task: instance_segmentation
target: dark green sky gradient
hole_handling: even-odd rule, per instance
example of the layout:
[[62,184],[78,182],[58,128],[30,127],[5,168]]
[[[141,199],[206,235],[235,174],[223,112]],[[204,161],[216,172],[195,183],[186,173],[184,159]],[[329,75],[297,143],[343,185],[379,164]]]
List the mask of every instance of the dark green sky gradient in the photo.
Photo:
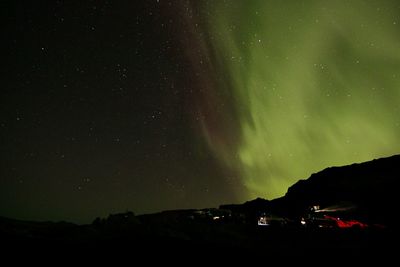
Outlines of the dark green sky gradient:
[[368,160],[400,152],[400,13],[398,1],[290,1],[234,0],[139,0],[35,1],[27,2],[6,0],[1,3],[4,11],[2,63],[5,67],[0,94],[0,216],[34,220],[64,220],[83,223],[91,222],[95,217],[128,210],[139,214],[171,209],[217,207],[221,204],[243,202],[255,197],[272,198],[283,195],[291,184],[327,167]]

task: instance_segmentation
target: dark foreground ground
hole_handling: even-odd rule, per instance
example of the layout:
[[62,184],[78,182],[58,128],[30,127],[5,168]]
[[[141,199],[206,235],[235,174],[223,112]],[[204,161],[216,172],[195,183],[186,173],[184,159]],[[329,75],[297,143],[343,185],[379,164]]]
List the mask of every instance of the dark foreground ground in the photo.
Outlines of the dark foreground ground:
[[336,228],[322,229],[266,227],[228,223],[200,223],[194,222],[173,224],[147,225],[140,224],[97,226],[92,225],[80,226],[62,223],[16,225],[10,224],[5,226],[3,222],[0,238],[1,248],[1,256],[17,255],[13,260],[38,260],[54,258],[55,262],[82,259],[88,260],[93,263],[124,260],[134,261],[138,263],[144,260],[148,263],[152,262],[157,263],[160,259],[164,262],[185,261],[189,263],[212,263],[216,261],[234,262],[238,260],[254,261],[264,263],[273,260],[277,260],[281,262],[303,261],[316,263],[349,261],[358,262],[378,261],[382,264],[390,261],[397,257],[398,240],[395,231],[388,229],[361,229],[357,228],[343,229]]
[[[80,265],[78,258],[86,258],[91,263],[103,263],[107,259],[111,259],[111,265],[115,266],[116,261],[125,260],[131,265],[145,265],[152,262],[165,265],[169,262],[182,262],[186,265],[214,265],[217,258],[225,267],[228,263],[238,264],[237,260],[244,260],[245,264],[254,261],[265,265],[291,263],[295,262],[294,266],[324,265],[348,266],[350,261],[356,266],[375,266],[387,266],[398,265],[399,245],[397,215],[398,178],[400,174],[400,154],[395,156],[347,166],[328,168],[311,176],[306,180],[301,180],[289,188],[285,196],[271,201],[259,198],[240,204],[222,205],[218,208],[166,211],[153,214],[135,216],[133,212],[111,214],[106,218],[96,218],[91,225],[79,225],[63,222],[58,223],[21,221],[0,217],[0,266],[9,266],[19,260],[43,259],[56,258],[51,264],[57,266],[64,261],[75,260],[71,266]],[[4,257],[11,257],[11,264],[3,265]],[[257,226],[260,222],[270,226]]]

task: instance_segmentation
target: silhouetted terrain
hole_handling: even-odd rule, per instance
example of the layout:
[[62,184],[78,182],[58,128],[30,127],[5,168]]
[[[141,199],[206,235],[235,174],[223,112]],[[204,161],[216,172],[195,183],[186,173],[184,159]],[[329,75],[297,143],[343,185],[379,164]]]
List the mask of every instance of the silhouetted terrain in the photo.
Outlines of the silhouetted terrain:
[[371,223],[375,223],[384,224],[388,226],[394,226],[396,219],[397,203],[396,196],[398,189],[397,183],[400,176],[400,155],[396,155],[391,157],[379,159],[363,163],[340,167],[331,167],[312,175],[306,180],[301,180],[289,188],[287,193],[282,199],[278,199],[273,202],[277,210],[282,210],[291,215],[299,215],[312,205],[320,205],[321,208],[328,207],[333,207],[342,205],[353,206],[353,213],[358,217]]
[[[397,211],[395,206],[396,180],[399,176],[400,155],[359,164],[341,167],[332,167],[312,175],[309,179],[299,181],[290,188],[284,197],[270,201],[259,198],[242,204],[222,205],[218,208],[168,211],[152,214],[137,216],[131,212],[111,215],[106,218],[96,218],[90,225],[79,225],[63,222],[34,222],[14,220],[0,217],[0,242],[3,247],[20,250],[45,249],[53,251],[62,251],[69,248],[97,251],[128,250],[135,247],[135,251],[157,251],[163,253],[188,250],[213,252],[225,250],[245,252],[258,251],[273,251],[277,253],[289,250],[306,252],[315,251],[323,253],[333,250],[362,252],[366,250],[388,250],[392,248],[391,242],[395,241]],[[346,220],[353,222],[357,219],[356,224],[345,225]],[[340,214],[345,220],[337,218]]]

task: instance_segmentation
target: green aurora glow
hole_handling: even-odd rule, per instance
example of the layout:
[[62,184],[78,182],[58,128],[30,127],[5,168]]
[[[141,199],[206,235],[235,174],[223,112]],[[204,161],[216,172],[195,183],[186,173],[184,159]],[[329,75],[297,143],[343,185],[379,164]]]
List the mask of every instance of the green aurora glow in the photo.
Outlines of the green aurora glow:
[[207,29],[209,36],[207,53],[218,82],[213,94],[219,96],[221,102],[229,98],[235,111],[223,115],[221,123],[235,122],[235,133],[225,131],[226,137],[233,134],[238,136],[234,145],[221,145],[221,136],[210,130],[210,126],[203,127],[203,134],[219,160],[237,172],[248,191],[243,198],[261,196],[269,199],[283,195],[291,184],[329,166],[350,164],[399,153],[400,149],[400,3],[395,1],[291,1],[234,0],[208,2],[206,8],[208,16]]

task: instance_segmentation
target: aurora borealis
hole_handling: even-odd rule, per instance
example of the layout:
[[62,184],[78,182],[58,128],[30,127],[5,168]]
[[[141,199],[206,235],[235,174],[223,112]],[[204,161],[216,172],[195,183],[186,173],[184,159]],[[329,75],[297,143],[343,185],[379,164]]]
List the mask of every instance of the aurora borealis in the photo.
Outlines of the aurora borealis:
[[[275,1],[251,0],[247,1],[216,1],[208,6],[209,18],[206,28],[210,31],[209,54],[213,67],[222,81],[212,90],[229,91],[235,113],[227,112],[222,116],[224,121],[230,121],[232,116],[236,116],[235,135],[239,136],[237,143],[224,146],[220,145],[221,133],[213,140],[215,133],[204,127],[204,135],[219,159],[238,171],[244,186],[248,189],[248,197],[262,196],[270,199],[283,195],[291,184],[327,167],[354,163],[394,154],[399,152],[400,121],[398,115],[400,111],[400,23],[399,18],[400,6],[397,1]],[[232,134],[230,127],[222,132],[228,136]]]
[[87,223],[96,217],[128,210],[141,214],[170,209],[217,207],[221,204],[244,202],[256,197],[271,199],[284,195],[290,185],[330,166],[351,164],[400,153],[400,3],[396,1],[351,0],[346,1],[198,0],[128,0],[114,1],[104,0],[70,1],[59,0],[48,2],[5,1],[3,64],[6,68],[0,93],[0,216],[33,220],[62,220]]

